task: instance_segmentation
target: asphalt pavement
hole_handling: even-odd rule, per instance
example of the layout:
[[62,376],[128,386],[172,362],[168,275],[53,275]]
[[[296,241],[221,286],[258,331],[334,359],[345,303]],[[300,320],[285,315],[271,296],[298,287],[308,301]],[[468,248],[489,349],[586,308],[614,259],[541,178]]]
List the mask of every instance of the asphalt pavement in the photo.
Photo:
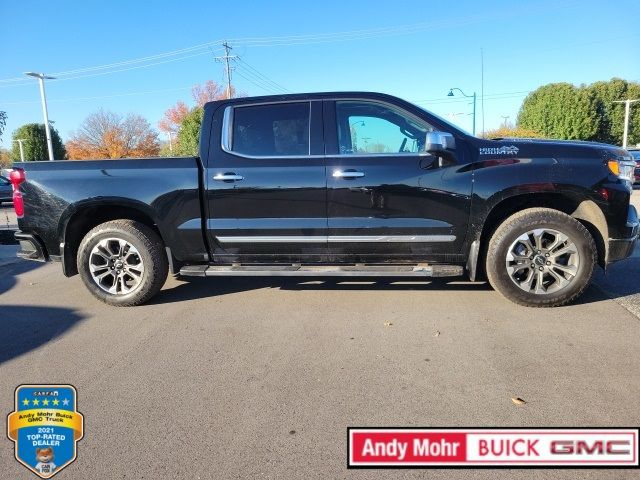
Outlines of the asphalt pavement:
[[[638,478],[637,470],[346,470],[346,428],[352,426],[640,426],[640,354],[640,282],[640,254],[598,276],[578,304],[554,309],[531,309],[513,305],[484,284],[459,281],[334,280],[259,278],[169,280],[154,302],[140,307],[119,309],[99,303],[86,292],[79,278],[64,279],[58,265],[13,260],[13,245],[0,249],[0,317],[0,403],[7,414],[13,407],[13,388],[22,383],[71,383],[78,389],[79,409],[85,416],[85,437],[79,444],[77,461],[59,474],[64,479],[102,478],[488,478]],[[2,478],[35,478],[13,458],[13,444],[7,439],[0,449]],[[516,406],[510,398],[521,397],[527,403]]]

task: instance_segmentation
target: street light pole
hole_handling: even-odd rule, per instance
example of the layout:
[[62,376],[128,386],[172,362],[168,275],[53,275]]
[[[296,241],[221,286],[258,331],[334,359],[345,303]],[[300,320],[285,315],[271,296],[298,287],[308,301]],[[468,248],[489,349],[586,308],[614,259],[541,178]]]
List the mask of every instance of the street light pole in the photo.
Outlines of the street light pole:
[[24,156],[23,141],[24,143],[25,139],[17,139],[13,141],[16,142],[18,142],[19,146],[21,161],[22,162],[26,161],[25,160]]
[[172,134],[175,132],[169,131],[167,133],[169,141],[169,147],[171,153],[173,151],[172,144]]
[[629,99],[625,100],[614,101],[613,103],[625,103],[625,115],[624,124],[623,139],[623,143],[622,147],[625,149],[627,148],[628,138],[628,134],[630,115],[630,108],[631,104],[640,101],[640,99]]
[[26,75],[36,78],[39,80],[41,98],[44,120],[49,160],[52,161],[54,160],[54,155],[53,151],[52,140],[48,115],[44,82],[45,79],[55,79],[55,77],[49,76],[42,73],[30,72],[25,72]]
[[476,131],[476,92],[474,91],[473,95],[466,95],[460,88],[454,87],[455,88],[451,88],[447,96],[454,96],[453,90],[458,90],[462,95],[463,96],[467,98],[473,98],[473,111],[472,132],[475,137]]

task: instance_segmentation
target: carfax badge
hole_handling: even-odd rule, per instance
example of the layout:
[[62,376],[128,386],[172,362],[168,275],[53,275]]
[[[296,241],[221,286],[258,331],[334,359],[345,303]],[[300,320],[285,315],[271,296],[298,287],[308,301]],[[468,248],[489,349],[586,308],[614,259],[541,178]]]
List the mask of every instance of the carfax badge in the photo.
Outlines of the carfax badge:
[[8,437],[15,443],[15,458],[21,463],[42,478],[50,478],[70,464],[76,459],[77,443],[83,436],[83,416],[77,410],[77,393],[72,385],[22,385],[15,389],[15,410],[8,415]]

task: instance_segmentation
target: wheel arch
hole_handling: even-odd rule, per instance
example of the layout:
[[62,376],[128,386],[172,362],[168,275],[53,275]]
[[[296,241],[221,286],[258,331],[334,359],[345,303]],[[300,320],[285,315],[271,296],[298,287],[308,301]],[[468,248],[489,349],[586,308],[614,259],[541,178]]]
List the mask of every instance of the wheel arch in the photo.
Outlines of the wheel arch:
[[163,237],[154,218],[153,213],[149,206],[140,202],[118,199],[91,201],[81,203],[76,205],[64,212],[58,234],[61,246],[61,256],[64,275],[69,277],[78,274],[76,260],[80,243],[87,233],[96,226],[109,221],[121,219],[131,220],[139,222],[154,230],[162,239]]
[[607,252],[608,226],[603,212],[593,200],[576,198],[572,196],[557,192],[539,192],[534,193],[522,193],[506,197],[494,204],[487,214],[481,228],[471,245],[469,260],[466,266],[473,281],[478,277],[484,277],[484,266],[489,240],[498,226],[511,215],[524,209],[544,207],[560,211],[574,218],[582,223],[592,236],[596,244],[598,263],[602,268],[606,267]]

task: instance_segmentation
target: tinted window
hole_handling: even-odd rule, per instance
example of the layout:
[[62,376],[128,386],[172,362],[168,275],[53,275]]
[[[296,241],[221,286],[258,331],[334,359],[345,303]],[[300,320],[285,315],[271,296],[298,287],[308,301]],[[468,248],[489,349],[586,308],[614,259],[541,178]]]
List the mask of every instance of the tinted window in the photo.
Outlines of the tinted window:
[[9,180],[4,178],[5,177],[0,177],[0,185],[8,185],[10,184]]
[[242,154],[256,156],[276,156],[309,155],[309,126],[310,104],[306,102],[241,107],[235,108],[233,112],[232,151]]
[[432,132],[433,128],[404,111],[373,102],[338,101],[336,105],[340,154],[416,153],[423,151],[427,130]]

